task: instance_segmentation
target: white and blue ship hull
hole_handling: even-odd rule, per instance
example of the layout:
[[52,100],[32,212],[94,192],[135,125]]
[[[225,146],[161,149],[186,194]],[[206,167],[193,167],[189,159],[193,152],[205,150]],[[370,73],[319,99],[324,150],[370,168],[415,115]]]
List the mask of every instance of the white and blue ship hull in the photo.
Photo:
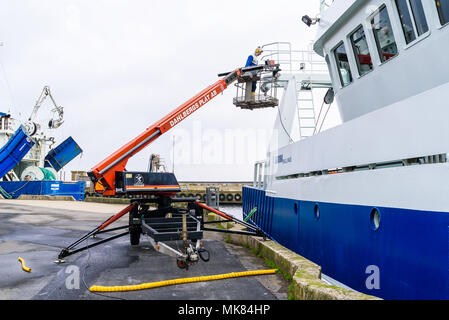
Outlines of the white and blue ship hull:
[[[449,164],[447,160],[449,133],[448,119],[449,83],[400,101],[308,138],[294,143],[285,143],[286,139],[281,130],[277,129],[261,173],[255,187],[245,187],[243,194],[243,209],[245,218],[253,208],[258,209],[252,220],[274,240],[321,266],[323,274],[355,290],[386,299],[449,299]],[[379,288],[367,287],[368,272],[373,265],[379,270]],[[379,213],[379,224],[377,229],[373,220],[374,209]],[[288,100],[281,107],[284,115],[288,114]],[[424,105],[427,112],[421,112]]]
[[[355,290],[387,299],[449,299],[449,212],[395,207],[371,194],[373,200],[366,204],[331,201],[327,202],[321,197],[317,197],[317,201],[305,200],[300,198],[279,196],[257,188],[245,187],[243,193],[243,209],[245,218],[253,208],[257,207],[257,212],[251,220],[261,228],[275,241],[321,266],[323,274],[332,278]],[[379,284],[377,289],[367,286],[370,265],[379,269]],[[372,213],[375,208],[380,214],[380,225],[376,231],[372,219]],[[290,183],[284,186],[293,190],[299,187]],[[449,172],[449,165],[440,166],[442,170]],[[415,187],[424,189],[429,186],[419,185]]]
[[[257,207],[257,212],[251,219],[274,240],[321,266],[323,274],[355,290],[386,299],[449,299],[449,60],[446,53],[449,48],[449,1],[411,1],[405,6],[397,6],[402,1],[384,0],[342,0],[333,2],[328,9],[322,11],[316,22],[318,31],[313,50],[327,61],[334,96],[343,124],[319,133],[317,125],[320,119],[300,112],[304,102],[297,99],[298,75],[283,75],[278,82],[284,81],[284,92],[266,160],[256,163],[254,185],[243,189],[243,209],[245,218]],[[300,134],[303,139],[293,143],[294,121],[298,116],[300,128],[313,127],[313,136]],[[414,30],[408,28],[403,19],[409,14]],[[316,121],[314,125],[301,123],[301,116]],[[370,285],[374,269],[377,273],[378,283]],[[416,36],[413,41],[404,36],[410,32]],[[417,32],[418,24],[425,32]],[[315,87],[311,78],[310,87]]]

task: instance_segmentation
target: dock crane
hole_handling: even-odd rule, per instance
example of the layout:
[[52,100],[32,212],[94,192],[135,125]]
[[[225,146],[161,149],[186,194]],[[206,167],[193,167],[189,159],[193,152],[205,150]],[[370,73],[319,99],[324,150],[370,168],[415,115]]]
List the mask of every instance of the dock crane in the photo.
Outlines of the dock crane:
[[[105,196],[124,195],[135,197],[129,206],[69,246],[63,249],[58,257],[58,262],[62,263],[64,258],[79,252],[129,234],[131,245],[138,245],[142,234],[147,235],[150,242],[157,251],[176,257],[178,267],[187,269],[190,264],[198,262],[200,257],[203,261],[209,261],[209,253],[202,246],[203,231],[211,231],[262,236],[267,237],[258,227],[200,203],[196,198],[175,198],[175,194],[181,191],[178,181],[173,173],[159,172],[132,172],[126,171],[126,166],[129,159],[212,100],[225,90],[233,83],[251,74],[271,73],[275,76],[279,71],[279,65],[265,63],[265,65],[237,69],[231,72],[219,74],[222,78],[202,91],[160,120],[149,127],[142,133],[92,168],[88,175],[95,185],[95,191]],[[205,227],[205,225],[220,222],[235,222],[245,227],[249,231],[230,231]],[[75,249],[79,245],[84,241],[99,234],[126,229],[124,233]],[[106,230],[107,227],[121,218],[129,213],[129,225]],[[204,210],[215,213],[225,219],[224,221],[213,221],[205,222],[203,216]],[[177,250],[165,243],[169,241],[176,241],[182,240],[184,245],[182,250]],[[187,209],[172,205],[176,203],[187,203]],[[157,210],[149,207],[157,205]]]

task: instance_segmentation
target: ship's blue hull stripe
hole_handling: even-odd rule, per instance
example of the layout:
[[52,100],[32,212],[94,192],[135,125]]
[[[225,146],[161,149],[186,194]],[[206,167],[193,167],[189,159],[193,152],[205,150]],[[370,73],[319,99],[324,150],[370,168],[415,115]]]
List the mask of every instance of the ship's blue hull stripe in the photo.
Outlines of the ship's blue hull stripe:
[[[378,207],[293,200],[267,196],[264,191],[246,187],[243,190],[243,214],[245,218],[253,208],[257,207],[257,212],[251,220],[279,243],[321,266],[323,273],[358,291],[377,296],[386,299],[449,299],[449,213]],[[366,284],[368,277],[373,274],[371,270],[366,271],[369,266],[376,266],[379,271],[379,288],[369,289]],[[375,231],[371,217],[372,209],[377,209],[380,214],[380,227]],[[316,205],[319,209],[319,219],[315,213]]]

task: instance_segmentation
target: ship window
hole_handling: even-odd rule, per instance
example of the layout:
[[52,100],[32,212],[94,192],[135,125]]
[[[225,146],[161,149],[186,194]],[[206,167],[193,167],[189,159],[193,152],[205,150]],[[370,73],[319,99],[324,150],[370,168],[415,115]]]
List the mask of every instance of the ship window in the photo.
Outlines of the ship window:
[[386,62],[387,61],[398,54],[397,44],[395,39],[387,9],[385,5],[383,5],[371,20],[371,23],[373,30],[377,46],[379,51],[379,55],[382,62]]
[[334,81],[333,70],[331,67],[331,65],[329,55],[326,55],[325,58],[326,63],[328,68],[330,77],[332,81]]
[[373,68],[371,56],[369,50],[365,32],[361,25],[350,37],[357,63],[360,76],[362,76],[370,72]]
[[320,218],[320,210],[318,204],[316,204],[314,208],[314,215],[316,220],[319,220]]
[[380,213],[378,209],[373,209],[371,212],[370,217],[372,228],[375,231],[377,231],[380,227],[381,218]]
[[343,87],[347,86],[348,85],[352,82],[352,76],[349,64],[347,52],[344,43],[342,43],[334,50],[335,58],[337,63],[337,67],[339,71],[341,83]]
[[418,37],[428,32],[429,29],[424,12],[423,7],[421,0],[396,0],[396,3],[401,21],[402,27],[407,44],[411,43]]
[[449,23],[449,0],[436,0],[436,3],[440,20],[441,24],[443,25]]

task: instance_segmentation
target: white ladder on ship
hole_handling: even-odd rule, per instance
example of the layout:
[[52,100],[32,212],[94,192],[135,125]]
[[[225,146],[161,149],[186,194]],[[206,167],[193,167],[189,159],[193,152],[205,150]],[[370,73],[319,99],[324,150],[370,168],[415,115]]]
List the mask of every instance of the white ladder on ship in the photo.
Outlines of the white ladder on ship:
[[314,100],[313,94],[313,90],[304,88],[299,83],[299,87],[297,91],[297,109],[300,137],[302,139],[312,136],[316,130],[316,116]]

